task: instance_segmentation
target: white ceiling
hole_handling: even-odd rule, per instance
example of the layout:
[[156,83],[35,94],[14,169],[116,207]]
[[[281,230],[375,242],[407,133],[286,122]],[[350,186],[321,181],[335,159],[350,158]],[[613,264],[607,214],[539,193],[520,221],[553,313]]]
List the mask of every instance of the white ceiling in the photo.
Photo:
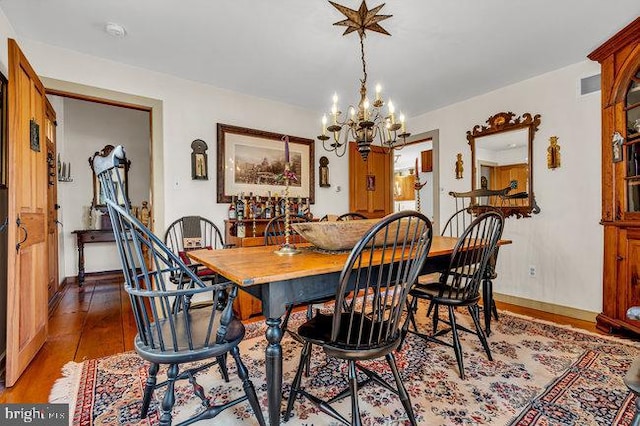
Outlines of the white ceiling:
[[[334,90],[341,96],[340,106],[356,102],[361,71],[357,33],[342,37],[343,27],[332,26],[344,17],[325,0],[54,0],[0,0],[0,5],[20,38],[26,38],[240,92],[297,105],[321,112],[328,111]],[[392,36],[370,33],[365,41],[370,93],[378,81],[382,84],[385,97],[390,95],[397,107],[409,117],[586,59],[586,55],[640,14],[640,0],[388,0],[380,13],[395,15],[380,23]],[[117,40],[104,32],[106,22],[117,22],[126,28],[128,36]],[[342,4],[356,10],[361,0],[338,0]],[[369,9],[385,0],[368,0]]]

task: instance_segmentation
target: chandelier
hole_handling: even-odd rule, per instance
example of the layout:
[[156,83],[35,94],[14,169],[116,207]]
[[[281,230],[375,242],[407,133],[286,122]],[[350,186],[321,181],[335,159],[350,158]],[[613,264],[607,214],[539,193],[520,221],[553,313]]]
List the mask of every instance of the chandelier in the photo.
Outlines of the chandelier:
[[325,113],[322,119],[322,133],[318,138],[322,143],[325,150],[335,152],[338,157],[342,157],[346,152],[348,140],[356,140],[357,148],[365,162],[371,150],[371,145],[376,139],[386,152],[402,148],[410,134],[406,132],[404,114],[397,117],[393,103],[389,101],[385,112],[385,103],[381,96],[381,86],[377,84],[375,98],[372,103],[367,96],[367,76],[364,46],[365,31],[368,30],[387,35],[391,35],[378,24],[393,15],[376,15],[385,4],[368,9],[365,0],[363,0],[358,10],[354,10],[330,1],[329,2],[344,15],[347,19],[334,23],[334,25],[347,27],[343,35],[357,31],[360,39],[361,57],[363,77],[361,78],[360,99],[356,107],[349,105],[349,114],[344,116],[337,106],[338,98],[337,94],[333,94],[333,103],[329,119]]

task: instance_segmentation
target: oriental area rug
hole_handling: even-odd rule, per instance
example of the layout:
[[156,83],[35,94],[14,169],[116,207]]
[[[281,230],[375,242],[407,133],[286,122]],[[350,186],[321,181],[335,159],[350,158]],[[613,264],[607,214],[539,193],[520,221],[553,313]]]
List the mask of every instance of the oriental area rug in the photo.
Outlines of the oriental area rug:
[[[396,354],[396,360],[420,425],[630,425],[635,412],[634,397],[626,389],[622,379],[634,358],[640,356],[640,345],[634,342],[597,335],[509,313],[503,311],[489,339],[493,362],[488,360],[476,336],[460,332],[464,356],[466,380],[460,380],[453,349],[410,335],[401,351]],[[133,352],[66,365],[51,394],[50,402],[69,403],[74,425],[155,425],[159,419],[158,408],[163,392],[155,393],[148,419],[140,420],[139,413],[148,364]],[[373,383],[358,389],[363,425],[408,425],[403,407],[396,395]],[[347,369],[344,363],[325,356],[321,349],[314,348],[310,376],[303,379],[302,386],[324,400],[347,387]],[[264,363],[264,322],[247,324],[247,334],[240,348],[267,419],[267,400]],[[228,359],[231,383],[224,383],[216,366],[199,374],[198,380],[215,402],[221,403],[243,394],[232,358]],[[338,425],[303,397],[296,402],[293,416],[285,425]],[[176,385],[176,404],[174,408],[174,424],[187,418],[200,409],[199,400],[194,396],[188,381]],[[286,335],[283,340],[284,407],[298,362],[301,345]],[[216,418],[198,423],[221,425],[258,425],[247,402],[226,410]],[[393,384],[393,376],[383,360],[363,363]],[[350,418],[350,402],[348,397],[334,406],[346,417]],[[426,330],[431,321],[425,318],[426,307],[422,304],[417,314]],[[289,326],[294,327],[304,320],[304,312],[293,314]],[[458,315],[460,323],[472,328],[472,321],[461,311]],[[158,380],[164,377],[162,367]]]

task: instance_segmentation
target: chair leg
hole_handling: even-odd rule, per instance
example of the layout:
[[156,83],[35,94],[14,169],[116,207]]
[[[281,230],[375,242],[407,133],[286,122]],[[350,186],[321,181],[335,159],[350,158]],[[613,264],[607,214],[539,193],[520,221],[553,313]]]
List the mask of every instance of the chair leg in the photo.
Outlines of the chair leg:
[[[439,321],[439,307],[436,303],[436,307],[433,316],[432,320],[433,326],[433,334],[435,335],[437,332],[438,325]],[[452,308],[450,306],[450,312]]]
[[227,367],[226,362],[227,356],[228,355],[224,354],[216,358],[217,360],[221,375],[225,381],[225,382],[229,382],[228,370]]
[[311,343],[306,342],[302,350],[298,367],[291,386],[289,397],[286,410],[284,416],[284,420],[285,422],[290,418],[292,410],[300,389],[300,385],[303,371],[306,359],[310,357],[311,347]]
[[[310,363],[311,359],[310,353],[306,360],[305,367],[305,377],[309,377],[310,368],[311,362]],[[311,304],[307,306],[307,320],[311,320],[313,317],[313,304],[312,306]]]
[[238,347],[236,346],[231,349],[231,354],[235,361],[237,368],[237,373],[242,382],[244,391],[260,426],[264,426],[266,425],[262,411],[253,384],[249,378],[248,371],[241,359]]
[[148,411],[153,393],[156,383],[156,378],[159,367],[159,364],[154,363],[149,367],[148,374],[149,374],[146,383],[144,392],[140,418],[143,419],[147,417]]
[[486,353],[489,360],[493,361],[491,354],[490,349],[487,342],[486,337],[481,327],[479,319],[479,309],[478,305],[468,306],[469,312],[474,322],[476,328],[476,332]]
[[402,327],[401,336],[401,341],[399,346],[397,350],[398,352],[402,351],[408,331],[410,322],[411,323],[415,324],[414,315],[414,311],[417,300],[415,296],[410,302],[408,298],[406,301],[406,317]]
[[498,321],[499,319],[498,311],[495,302],[495,301],[492,297],[491,302],[491,307],[495,320]]
[[359,406],[357,393],[358,389],[358,385],[355,361],[351,360],[349,362],[348,369],[349,387],[350,387],[352,407],[352,426],[361,426],[362,424],[360,416]]
[[293,309],[293,304],[289,305],[288,305],[286,310],[285,315],[282,321],[281,325],[281,329],[284,331],[286,331],[288,326],[288,322]]
[[493,303],[492,290],[492,280],[488,279],[484,279],[482,284],[483,292],[483,309],[485,328],[485,332],[488,337],[491,333],[491,313]]
[[161,405],[161,409],[162,413],[160,419],[160,426],[171,426],[172,420],[172,408],[175,403],[175,399],[174,390],[175,382],[179,372],[179,368],[177,364],[170,364],[167,374],[167,388]]
[[430,301],[427,312],[426,316],[429,317],[431,314],[433,310],[435,304],[433,300],[430,300]]
[[399,374],[393,353],[386,354],[387,361],[392,371],[398,390],[398,394],[408,416],[412,426],[416,426],[417,424],[409,396]]
[[449,315],[449,319],[451,324],[451,328],[453,340],[453,346],[459,370],[461,379],[465,379],[464,371],[463,358],[463,353],[461,345],[458,334],[457,326],[454,307],[449,305],[448,309]]

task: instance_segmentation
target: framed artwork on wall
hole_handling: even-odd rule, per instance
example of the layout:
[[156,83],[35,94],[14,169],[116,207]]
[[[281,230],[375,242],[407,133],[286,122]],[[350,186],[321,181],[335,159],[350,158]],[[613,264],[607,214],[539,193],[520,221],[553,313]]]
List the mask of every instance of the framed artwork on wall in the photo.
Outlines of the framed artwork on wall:
[[[217,123],[217,203],[230,203],[233,196],[252,193],[257,196],[283,194],[285,187],[284,179],[279,179],[284,170],[285,160],[285,147],[282,140],[283,134],[264,131]],[[297,181],[291,182],[289,190],[291,198],[308,198],[312,205],[315,201],[314,140],[289,135],[290,168],[297,175]]]

